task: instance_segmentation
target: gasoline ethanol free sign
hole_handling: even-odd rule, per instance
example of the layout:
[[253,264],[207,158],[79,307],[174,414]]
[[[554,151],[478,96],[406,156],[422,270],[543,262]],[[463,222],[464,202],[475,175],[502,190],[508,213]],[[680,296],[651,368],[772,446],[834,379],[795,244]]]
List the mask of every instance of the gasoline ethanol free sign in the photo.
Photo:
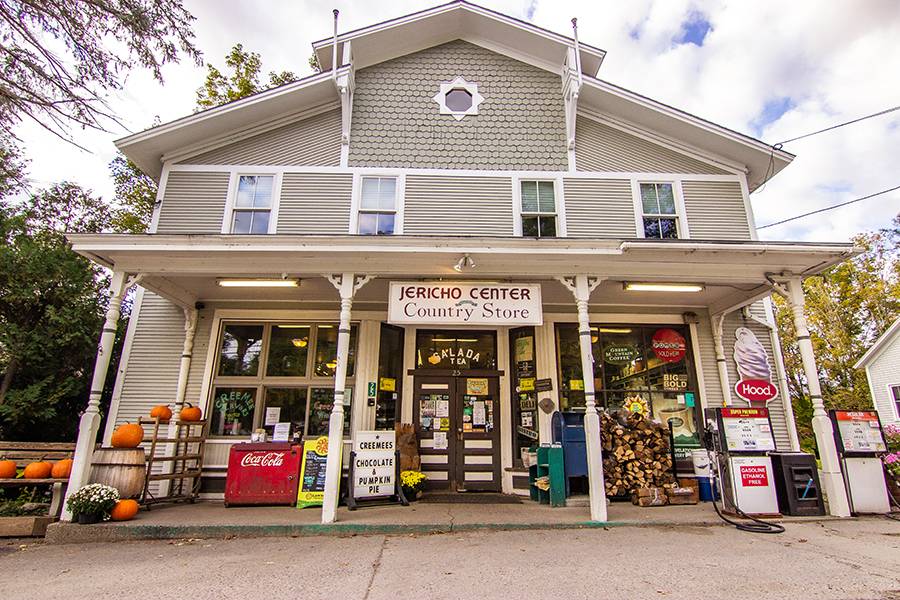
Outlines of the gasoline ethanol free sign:
[[353,442],[354,457],[353,473],[354,499],[389,496],[395,493],[396,455],[396,437],[394,431],[358,431]]
[[466,283],[444,282],[391,282],[388,321],[393,324],[462,325],[543,325],[540,285],[527,285],[472,282]]

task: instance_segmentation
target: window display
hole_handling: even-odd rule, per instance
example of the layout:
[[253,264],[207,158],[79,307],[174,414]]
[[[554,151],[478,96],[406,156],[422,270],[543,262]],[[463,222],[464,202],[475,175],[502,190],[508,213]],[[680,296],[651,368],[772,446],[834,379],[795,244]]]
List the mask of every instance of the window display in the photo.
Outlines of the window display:
[[470,370],[477,369],[493,370],[497,368],[496,357],[496,338],[494,332],[467,331],[452,332],[444,331],[439,332],[418,330],[416,337],[416,367],[426,369]]
[[520,462],[522,449],[537,444],[539,439],[537,405],[537,392],[535,388],[536,374],[535,337],[533,326],[511,330],[509,335],[512,381],[512,406],[514,441],[513,456],[515,461]]
[[[597,405],[610,411],[623,410],[642,413],[661,423],[672,423],[677,459],[689,458],[690,451],[700,447],[696,381],[688,340],[687,328],[682,326],[610,325],[591,325],[591,332]],[[556,334],[560,377],[560,410],[567,411],[584,409],[584,399],[580,351],[577,324],[557,324]]]

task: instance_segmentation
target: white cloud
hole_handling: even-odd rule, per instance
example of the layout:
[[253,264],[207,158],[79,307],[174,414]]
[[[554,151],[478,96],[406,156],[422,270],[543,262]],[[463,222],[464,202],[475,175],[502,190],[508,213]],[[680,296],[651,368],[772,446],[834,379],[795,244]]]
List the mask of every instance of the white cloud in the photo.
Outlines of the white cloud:
[[[900,56],[895,47],[900,34],[900,14],[894,1],[824,2],[813,0],[738,2],[695,0],[535,0],[501,0],[485,6],[521,18],[532,12],[536,24],[568,35],[571,17],[578,16],[580,39],[609,51],[600,77],[739,131],[776,142],[900,103]],[[764,224],[900,184],[896,158],[900,144],[900,112],[784,146],[799,157],[752,199],[758,223]],[[196,17],[197,42],[208,60],[221,67],[226,52],[237,42],[262,55],[264,70],[306,72],[311,42],[331,35],[333,6],[304,0],[249,3],[192,0],[185,4]],[[127,131],[78,133],[78,141],[93,151],[89,155],[64,144],[32,125],[20,129],[32,162],[30,175],[40,184],[69,178],[111,198],[107,165],[116,152],[111,141]],[[132,73],[126,90],[111,99],[111,104],[130,131],[144,129],[157,114],[164,122],[190,113],[206,70],[184,63],[165,68],[166,85],[160,86],[146,73]],[[900,208],[897,193],[761,232],[762,238],[841,241],[860,231],[886,226]],[[337,2],[342,32],[432,6],[434,2],[403,0],[391,3]],[[702,45],[674,43],[690,14],[701,14],[712,26]],[[789,110],[771,124],[759,122],[766,105],[789,97]]]

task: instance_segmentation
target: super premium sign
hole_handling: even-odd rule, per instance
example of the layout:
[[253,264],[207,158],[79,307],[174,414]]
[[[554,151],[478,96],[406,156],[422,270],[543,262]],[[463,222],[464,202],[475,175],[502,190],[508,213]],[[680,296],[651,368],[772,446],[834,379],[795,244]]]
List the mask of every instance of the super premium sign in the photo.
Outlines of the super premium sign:
[[407,282],[391,282],[388,321],[395,324],[458,325],[542,325],[542,306],[540,285],[501,284],[491,283]]

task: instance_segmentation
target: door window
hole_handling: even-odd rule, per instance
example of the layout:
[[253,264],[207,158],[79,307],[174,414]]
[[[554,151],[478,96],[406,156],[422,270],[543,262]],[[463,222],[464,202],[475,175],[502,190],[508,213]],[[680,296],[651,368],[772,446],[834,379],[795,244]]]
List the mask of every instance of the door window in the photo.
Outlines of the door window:
[[539,435],[538,430],[537,393],[535,389],[536,373],[535,336],[533,327],[525,327],[509,331],[511,361],[512,405],[514,452],[513,457],[518,464],[521,460],[521,450],[538,443]]
[[457,331],[432,331],[418,330],[416,337],[416,368],[427,369],[473,370],[477,369],[490,370],[497,370],[496,353],[496,336],[494,332],[484,332],[463,330]]

